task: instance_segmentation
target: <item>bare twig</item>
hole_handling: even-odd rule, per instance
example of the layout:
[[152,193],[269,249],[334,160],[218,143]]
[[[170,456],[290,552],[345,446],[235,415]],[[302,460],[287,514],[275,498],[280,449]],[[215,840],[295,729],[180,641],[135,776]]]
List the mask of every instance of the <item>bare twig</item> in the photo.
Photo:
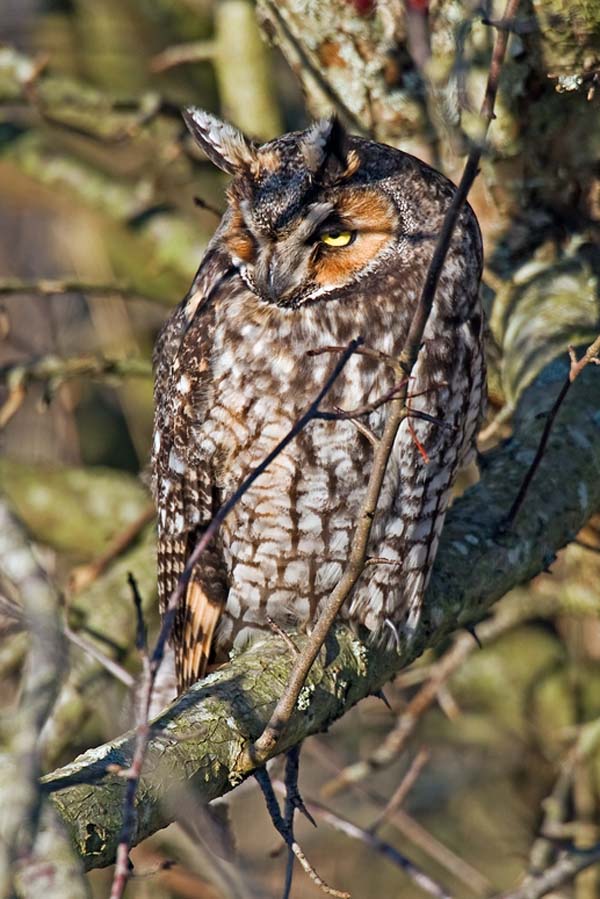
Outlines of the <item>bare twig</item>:
[[[384,352],[363,345],[356,350],[356,354],[371,358],[394,369],[404,379],[405,374],[401,365],[398,359]],[[325,354],[339,354],[345,351],[345,347],[341,345],[330,345],[311,350],[306,353],[310,357]]]
[[[447,870],[456,878],[464,883],[473,892],[479,896],[490,893],[491,885],[483,875],[437,839],[401,808],[397,808],[389,812],[389,823],[397,829],[404,839],[408,839],[418,848]],[[333,773],[340,773],[341,767],[330,744],[318,740],[316,748],[313,741],[308,741],[308,749],[320,765]],[[378,806],[386,805],[386,800],[375,791],[361,783],[353,783],[348,787],[360,797],[363,802],[365,799]]]
[[389,801],[382,811],[376,817],[368,829],[372,833],[376,832],[393,812],[397,810],[403,803],[406,797],[416,782],[420,775],[422,770],[429,760],[430,756],[429,750],[422,747],[413,760],[397,788]]
[[149,505],[138,517],[112,540],[104,552],[94,560],[83,565],[78,566],[71,571],[68,579],[70,593],[76,593],[86,588],[105,572],[115,559],[124,553],[136,539],[146,525],[150,523],[156,515],[154,505]]
[[[479,146],[471,150],[462,176],[443,221],[419,300],[399,362],[408,381],[397,396],[390,401],[388,417],[379,444],[375,450],[371,474],[357,522],[347,566],[339,582],[327,601],[312,631],[311,638],[304,648],[293,669],[286,688],[261,736],[246,752],[240,761],[240,771],[244,772],[265,761],[273,752],[293,713],[300,691],[333,623],[364,568],[371,528],[388,462],[400,424],[407,416],[407,385],[418,356],[422,339],[433,303],[439,279],[455,226],[477,172],[483,148]],[[488,79],[481,112],[484,123],[484,137],[493,117],[493,109],[502,64],[508,40],[508,32],[499,32],[494,46]],[[519,0],[508,0],[505,15],[509,18],[517,10]]]
[[568,810],[574,775],[578,764],[595,755],[600,741],[600,718],[587,723],[580,728],[576,742],[571,748],[561,765],[557,779],[550,794],[542,803],[544,814],[539,836],[534,842],[530,853],[529,866],[533,876],[544,871],[550,864],[555,847],[553,840],[558,826],[562,825]]
[[569,347],[569,354],[571,362],[569,373],[547,416],[546,423],[534,458],[523,480],[517,495],[506,518],[504,526],[507,530],[512,526],[524,501],[531,482],[542,460],[555,419],[573,383],[589,363],[600,365],[600,334],[587,349],[579,361],[573,347]]
[[183,64],[212,61],[216,54],[216,44],[212,41],[207,40],[203,41],[196,41],[170,46],[152,58],[150,67],[153,72],[160,73]]
[[8,388],[8,396],[0,410],[0,430],[4,427],[16,413],[24,401],[28,385],[33,382],[43,382],[46,386],[46,399],[51,398],[58,388],[67,381],[82,377],[103,378],[150,377],[152,372],[150,361],[136,357],[112,359],[100,356],[85,356],[66,358],[49,355],[44,357],[19,363],[11,363],[0,367],[0,382],[4,381]]
[[[118,378],[134,376],[149,377],[152,373],[150,361],[139,357],[117,358],[89,355],[64,358],[53,355],[18,363],[10,363],[0,367],[0,380],[7,384],[10,395],[24,391],[30,382],[39,382],[46,383],[50,392],[54,391],[62,384],[72,379],[86,376],[96,378]],[[0,419],[5,419],[5,414],[0,410]]]
[[0,408],[0,430],[2,430],[19,410],[26,398],[26,390],[23,384],[17,384],[9,390],[7,398]]
[[138,719],[136,730],[134,754],[131,767],[119,773],[127,779],[127,786],[123,806],[122,826],[117,849],[115,869],[111,888],[110,899],[121,899],[131,872],[129,853],[136,824],[135,797],[144,762],[150,732],[149,713],[155,674],[153,678],[151,660],[148,653],[145,623],[142,608],[142,601],[135,578],[130,572],[127,579],[131,588],[136,616],[136,646],[142,659],[144,683],[147,687],[143,703],[139,704],[137,711]]
[[282,639],[287,646],[293,656],[297,656],[299,651],[289,634],[282,628],[279,625],[275,620],[268,616],[267,615],[266,621],[272,631]]
[[[95,644],[80,633],[71,629],[65,617],[63,623],[63,632],[66,638],[85,653],[93,658],[114,677],[119,680],[131,690],[135,682],[133,676],[114,660],[101,651]],[[8,620],[7,625],[3,627],[0,636],[4,637],[15,631],[23,631],[26,627],[26,621],[23,607],[10,598],[0,595],[0,612],[4,618]],[[59,596],[59,604],[65,599]]]
[[600,863],[600,844],[589,849],[581,850],[574,849],[569,852],[563,852],[555,864],[536,876],[529,878],[522,886],[494,897],[494,899],[539,899],[574,879],[581,872],[592,866]]
[[25,295],[50,296],[73,293],[84,294],[90,296],[108,296],[117,294],[123,297],[133,297],[153,302],[150,298],[142,297],[139,291],[130,285],[121,282],[107,283],[91,282],[74,277],[67,277],[58,279],[45,278],[33,280],[26,280],[18,278],[0,278],[0,296]]
[[334,412],[323,411],[319,411],[316,417],[321,420],[332,421],[353,419],[369,415],[386,404],[392,399],[399,394],[406,385],[407,379],[404,380],[394,385],[380,397],[370,403],[361,406],[351,410],[344,410],[336,406]]
[[197,194],[194,198],[194,205],[200,209],[206,210],[212,214],[219,220],[223,216],[224,210],[220,209],[199,196]]
[[132,689],[135,683],[135,678],[121,665],[101,651],[96,645],[79,633],[71,629],[65,620],[64,628],[64,632],[69,641],[100,663],[108,672],[122,683],[129,689]]

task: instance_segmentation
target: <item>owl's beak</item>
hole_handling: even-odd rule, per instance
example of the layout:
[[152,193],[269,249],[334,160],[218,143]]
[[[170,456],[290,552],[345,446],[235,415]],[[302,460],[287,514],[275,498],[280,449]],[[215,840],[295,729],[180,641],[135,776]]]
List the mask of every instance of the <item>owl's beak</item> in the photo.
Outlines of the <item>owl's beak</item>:
[[255,280],[260,293],[264,299],[277,304],[283,304],[290,294],[294,293],[298,285],[298,275],[297,266],[294,259],[290,258],[291,254],[279,253],[272,255],[268,263],[263,269],[255,272]]

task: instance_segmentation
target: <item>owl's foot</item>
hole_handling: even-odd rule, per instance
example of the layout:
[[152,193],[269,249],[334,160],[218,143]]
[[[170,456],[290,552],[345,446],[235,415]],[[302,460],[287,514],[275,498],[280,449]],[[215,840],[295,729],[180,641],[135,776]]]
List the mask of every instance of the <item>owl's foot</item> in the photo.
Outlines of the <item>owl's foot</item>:
[[299,791],[298,783],[299,761],[301,746],[297,745],[287,752],[286,759],[285,777],[286,797],[286,816],[290,816],[290,828],[292,826],[294,810],[301,812],[314,827],[317,827],[316,821],[306,807]]
[[316,827],[316,823],[306,808],[299,792],[297,783],[298,775],[300,747],[295,747],[288,752],[286,760],[285,781],[286,792],[284,814],[282,815],[269,774],[265,768],[257,769],[254,774],[263,794],[273,824],[288,848],[288,859],[285,884],[282,899],[289,899],[292,880],[294,856],[298,860],[304,870],[316,886],[325,894],[343,899],[350,899],[350,894],[345,891],[337,890],[327,885],[312,866],[296,841],[293,831],[293,821],[295,810],[300,810]]

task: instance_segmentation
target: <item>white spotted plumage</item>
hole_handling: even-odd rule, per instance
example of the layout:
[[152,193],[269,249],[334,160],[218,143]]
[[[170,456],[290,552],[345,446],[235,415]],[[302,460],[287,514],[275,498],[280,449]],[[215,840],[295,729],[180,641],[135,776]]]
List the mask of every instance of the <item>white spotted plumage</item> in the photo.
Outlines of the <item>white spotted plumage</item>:
[[[343,345],[360,334],[368,347],[396,357],[401,352],[452,187],[444,178],[415,159],[383,145],[348,137],[335,122],[283,137],[260,148],[197,114],[187,118],[197,139],[213,161],[234,174],[227,210],[187,297],[168,322],[157,344],[153,485],[159,512],[159,582],[162,608],[197,537],[220,505],[286,434],[319,391],[335,359],[330,352],[309,356],[310,351]],[[182,605],[173,636],[181,688],[272,620],[284,627],[308,627],[344,570],[360,505],[364,496],[374,449],[350,420],[313,421],[273,462],[235,506],[194,574],[193,589]],[[385,560],[366,567],[342,615],[393,642],[416,625],[456,471],[471,454],[483,405],[485,383],[478,290],[482,249],[474,215],[466,208],[454,236],[410,386],[412,408],[444,421],[444,425],[414,417],[402,424],[390,459],[373,525],[369,555]],[[374,402],[399,380],[394,367],[360,354],[350,360],[324,404],[351,410]],[[353,221],[360,223],[344,255],[319,251],[322,229],[351,229]],[[360,418],[377,437],[384,425],[384,406]]]

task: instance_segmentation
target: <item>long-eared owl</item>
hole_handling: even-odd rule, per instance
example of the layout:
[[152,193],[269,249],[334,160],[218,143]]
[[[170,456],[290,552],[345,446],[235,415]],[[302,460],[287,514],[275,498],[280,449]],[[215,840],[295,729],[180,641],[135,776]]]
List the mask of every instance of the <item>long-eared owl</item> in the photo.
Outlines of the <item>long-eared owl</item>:
[[[228,206],[185,299],[172,313],[157,341],[152,485],[158,509],[158,569],[161,609],[165,605],[198,538],[223,501],[284,436],[318,393],[337,357],[330,351],[314,355],[308,351],[343,346],[360,334],[368,347],[395,358],[402,350],[453,187],[447,179],[419,160],[387,145],[347,135],[335,117],[259,146],[210,114],[192,107],[184,115],[189,128],[208,158],[233,178],[227,192]],[[387,410],[383,404],[360,418],[364,428],[351,419],[313,421],[273,462],[234,508],[192,575],[171,636],[180,691],[205,673],[208,664],[226,659],[228,651],[269,626],[268,618],[287,628],[308,628],[344,570],[371,468],[374,438],[381,434]],[[410,384],[410,409],[428,413],[436,422],[413,416],[402,423],[389,461],[370,539],[369,554],[375,562],[365,568],[341,616],[391,639],[416,627],[455,475],[472,451],[483,404],[485,376],[482,348],[482,317],[478,294],[482,260],[480,232],[472,210],[466,205],[455,230]],[[325,401],[330,409],[372,406],[400,379],[394,366],[370,353],[351,357]]]

